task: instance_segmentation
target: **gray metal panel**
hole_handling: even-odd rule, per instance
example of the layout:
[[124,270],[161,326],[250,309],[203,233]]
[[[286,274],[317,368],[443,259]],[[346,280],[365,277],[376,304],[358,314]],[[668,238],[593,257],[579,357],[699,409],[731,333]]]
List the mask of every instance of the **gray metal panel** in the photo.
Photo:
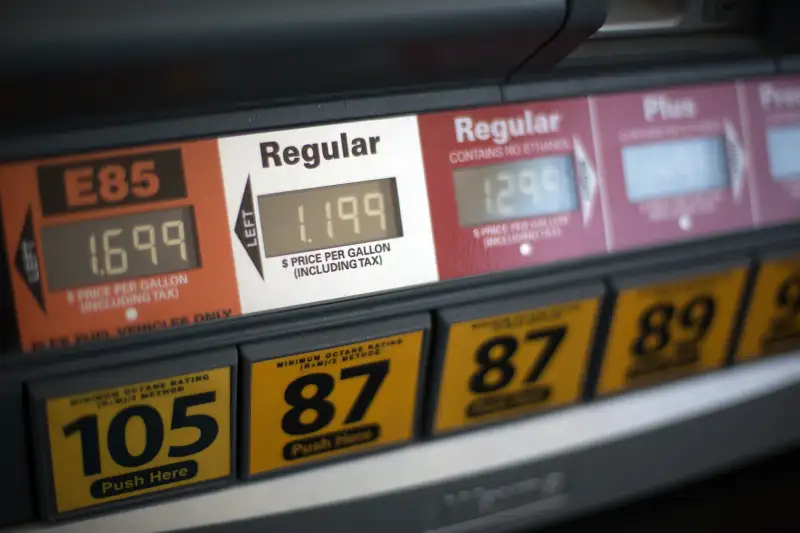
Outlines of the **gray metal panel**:
[[324,101],[220,114],[213,114],[85,130],[9,138],[0,143],[0,161],[20,159],[130,145],[147,144],[201,135],[205,137],[233,133],[264,130],[348,120],[380,117],[390,115],[436,111],[446,109],[500,104],[502,100],[500,87],[495,84],[469,88]]
[[0,472],[9,482],[0,483],[0,495],[2,520],[3,524],[20,523],[34,519],[34,502],[29,459],[31,451],[28,446],[26,425],[27,411],[24,407],[24,396],[23,383],[5,379],[0,382],[0,426],[4,435],[0,442]]
[[770,60],[758,59],[650,69],[637,69],[633,72],[574,77],[553,77],[525,83],[513,83],[505,86],[487,85],[470,88],[377,96],[294,104],[285,106],[138,123],[59,133],[20,136],[4,139],[0,146],[0,161],[12,160],[76,152],[189,138],[200,135],[205,137],[226,134],[409,113],[421,113],[449,109],[499,104],[504,101],[510,102],[559,98],[602,92],[639,89],[648,87],[727,80],[732,78],[769,75],[776,73],[776,63]]
[[781,72],[790,73],[795,73],[800,72],[800,55],[795,55],[781,58],[779,65]]
[[592,36],[604,24],[608,11],[608,0],[573,0],[567,2],[567,15],[559,31],[539,48],[531,52],[530,56],[509,76],[512,78],[535,72],[548,72],[581,43]]
[[527,83],[510,84],[503,87],[503,99],[508,102],[549,99],[619,91],[628,91],[652,87],[665,87],[675,85],[729,81],[734,78],[740,78],[776,74],[776,64],[770,60],[758,59],[745,61],[719,62],[698,65],[663,67],[656,69],[637,68],[632,72],[591,75],[576,77],[553,77]]
[[[239,485],[218,491],[90,519],[47,527],[48,533],[166,532],[180,530],[235,533],[263,531],[303,532],[318,530],[321,523],[329,531],[390,531],[451,533],[473,531],[502,531],[523,525],[533,527],[582,513],[718,470],[783,448],[800,440],[800,413],[794,408],[800,401],[800,354],[793,354],[554,413],[531,420],[435,441],[279,478]],[[555,485],[561,498],[542,498],[543,482],[549,479],[551,493]],[[46,531],[42,524],[4,530],[24,532]]]

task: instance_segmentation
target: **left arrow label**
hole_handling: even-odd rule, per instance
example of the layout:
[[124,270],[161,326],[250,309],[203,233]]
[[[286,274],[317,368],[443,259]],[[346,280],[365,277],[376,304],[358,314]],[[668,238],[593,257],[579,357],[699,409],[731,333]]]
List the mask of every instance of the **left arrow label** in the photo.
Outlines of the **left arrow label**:
[[19,274],[24,280],[26,285],[38,303],[42,311],[46,312],[41,276],[40,259],[35,236],[31,209],[29,207],[26,215],[25,222],[20,237],[15,257],[15,266]]
[[248,177],[234,228],[234,231],[262,279],[264,279],[255,213],[250,177]]

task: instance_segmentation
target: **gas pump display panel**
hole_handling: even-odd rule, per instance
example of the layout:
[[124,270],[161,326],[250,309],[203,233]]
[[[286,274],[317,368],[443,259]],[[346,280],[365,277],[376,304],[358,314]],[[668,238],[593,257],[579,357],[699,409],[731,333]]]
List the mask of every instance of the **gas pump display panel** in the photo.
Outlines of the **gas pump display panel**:
[[419,116],[428,187],[432,206],[431,212],[441,278],[448,279],[599,254],[606,251],[603,210],[600,200],[588,104],[586,98],[580,99],[476,109]]
[[[0,524],[32,518],[34,496],[42,519],[68,519],[206,486],[290,473],[332,462],[519,419],[639,388],[680,379],[800,347],[800,282],[797,256],[765,256],[761,233],[694,243],[694,249],[709,248],[690,263],[691,245],[676,250],[687,261],[661,266],[671,249],[592,260],[616,250],[680,243],[753,227],[752,199],[769,200],[772,184],[788,199],[797,169],[788,153],[796,136],[793,94],[740,82],[331,124],[0,165],[0,197],[11,282],[24,353],[217,319],[320,304],[325,306],[242,320],[228,328],[197,328],[185,336],[150,338],[88,353],[35,357],[10,370],[1,393],[11,427],[0,492],[8,494],[31,477],[33,488],[19,520],[0,505]],[[753,95],[770,103],[765,124],[742,130],[753,122]],[[747,162],[748,139],[762,135],[764,153]],[[336,305],[337,300],[395,290],[399,293]],[[553,267],[479,279],[479,275],[544,265]],[[775,230],[770,250],[791,237],[790,227]],[[214,348],[207,356],[185,356],[189,350]],[[762,264],[751,276],[750,254]],[[757,180],[749,167],[765,164]]]
[[752,162],[757,183],[754,209],[758,225],[769,225],[800,220],[800,133],[800,77],[796,76],[739,83],[746,103],[750,128],[749,144],[751,148]]
[[747,228],[752,225],[748,172],[739,102],[735,84],[726,84],[590,97],[605,193],[610,207],[610,250],[650,246]]
[[229,225],[233,237],[233,252],[243,312],[253,312],[330,300],[438,281],[438,276],[416,117],[410,116],[229,137],[219,140]]
[[226,230],[224,207],[219,199],[223,192],[215,141],[201,141],[5,165],[0,168],[0,182],[7,254],[11,261],[11,278],[23,351],[76,345],[86,342],[238,315],[240,310],[235,274],[229,252],[231,238]]

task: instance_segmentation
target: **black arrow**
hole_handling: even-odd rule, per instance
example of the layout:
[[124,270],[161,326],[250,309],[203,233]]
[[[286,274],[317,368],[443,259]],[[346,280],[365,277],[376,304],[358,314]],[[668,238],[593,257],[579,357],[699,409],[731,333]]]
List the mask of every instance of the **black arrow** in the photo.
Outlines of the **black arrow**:
[[257,231],[254,204],[251,186],[250,176],[248,175],[247,181],[234,228],[234,231],[254,265],[262,279],[264,278],[260,250],[259,239]]
[[46,312],[41,276],[40,259],[36,242],[31,210],[29,206],[26,216],[25,221],[20,237],[15,257],[15,266],[19,274],[23,279],[26,285],[38,303],[43,312]]

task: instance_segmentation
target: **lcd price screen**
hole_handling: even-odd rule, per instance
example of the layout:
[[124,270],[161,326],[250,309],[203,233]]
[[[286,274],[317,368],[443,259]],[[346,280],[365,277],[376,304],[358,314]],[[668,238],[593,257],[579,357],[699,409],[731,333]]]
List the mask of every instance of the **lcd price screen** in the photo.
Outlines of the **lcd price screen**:
[[465,227],[502,221],[574,211],[578,206],[573,157],[569,155],[544,157],[489,166],[458,169],[453,172],[454,185],[460,226]]
[[200,263],[196,238],[193,211],[191,206],[173,209],[148,212],[42,227],[41,238],[48,285],[51,291],[197,268]]
[[656,199],[693,194],[728,186],[729,180],[724,137],[710,137],[708,138],[685,139],[627,146],[622,151],[623,170],[627,196],[633,203]]
[[[258,201],[266,258],[355,244],[402,236],[402,227],[395,178],[382,179],[323,187],[259,196]],[[417,216],[428,215],[421,213]]]
[[767,143],[771,175],[775,181],[784,181],[800,179],[800,125],[790,125],[792,126],[774,127],[767,130]]

